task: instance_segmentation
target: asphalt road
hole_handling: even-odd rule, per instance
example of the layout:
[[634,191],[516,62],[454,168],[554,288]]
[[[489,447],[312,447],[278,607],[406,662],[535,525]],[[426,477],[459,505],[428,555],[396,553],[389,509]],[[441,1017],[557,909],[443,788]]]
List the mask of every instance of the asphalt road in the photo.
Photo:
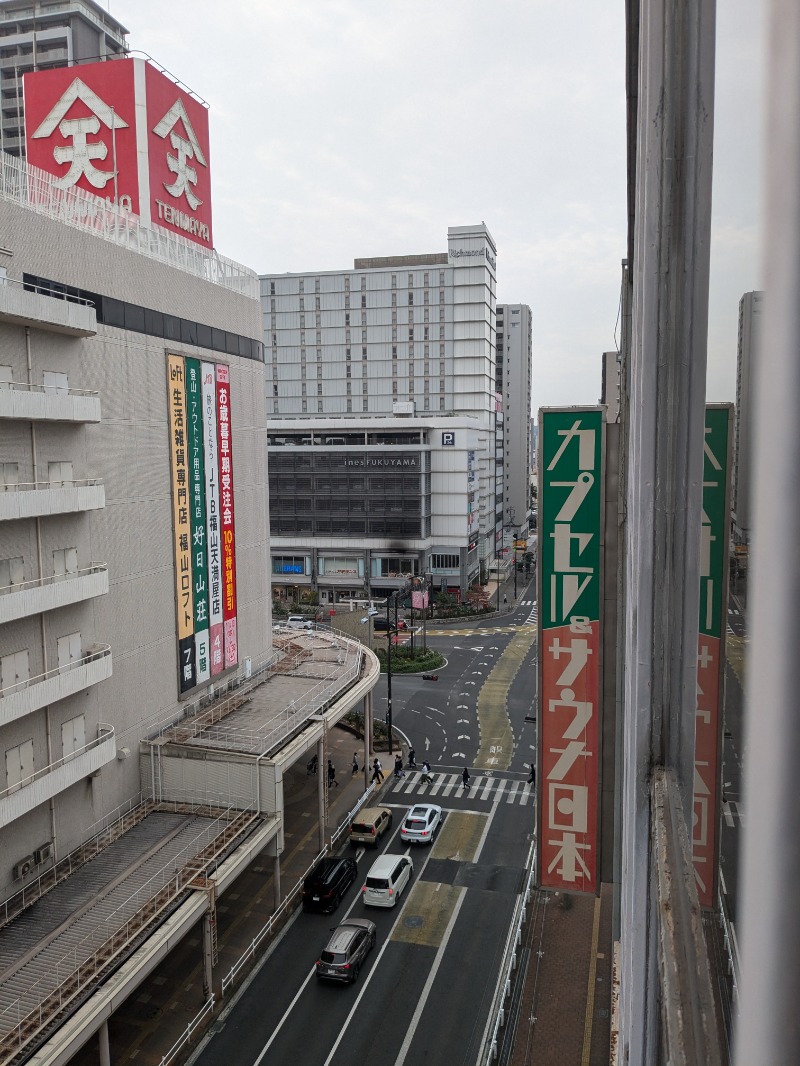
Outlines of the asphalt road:
[[[381,801],[395,808],[394,828],[376,852],[409,853],[414,861],[414,875],[395,909],[364,907],[359,889],[377,853],[358,849],[359,878],[333,916],[299,913],[195,1059],[203,1066],[290,1064],[309,1066],[380,1061],[399,1066],[407,1060],[474,1064],[484,1037],[511,917],[524,881],[526,862],[535,827],[534,799],[524,777],[532,755],[533,629],[523,626],[531,611],[530,603],[489,626],[458,626],[458,635],[429,635],[429,643],[446,648],[448,666],[439,671],[438,683],[398,674],[393,691],[394,719],[416,746],[418,763],[428,753],[435,774],[433,786],[421,785],[418,773],[392,780]],[[377,924],[378,940],[353,986],[319,983],[313,966],[333,927],[348,914],[368,917]],[[440,804],[446,815],[432,845],[408,847],[398,837],[403,814],[410,804],[425,801]],[[512,740],[491,745],[481,731],[506,729]],[[461,787],[459,772],[466,763],[474,773],[471,790]],[[375,707],[382,714],[385,679]]]

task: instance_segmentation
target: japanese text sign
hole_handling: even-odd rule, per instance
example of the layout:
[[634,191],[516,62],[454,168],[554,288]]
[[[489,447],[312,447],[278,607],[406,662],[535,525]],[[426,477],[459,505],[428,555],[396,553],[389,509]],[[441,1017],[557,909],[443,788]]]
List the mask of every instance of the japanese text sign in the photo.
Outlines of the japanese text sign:
[[720,755],[726,622],[729,526],[730,438],[732,406],[725,404],[706,406],[703,466],[703,489],[700,540],[700,588],[695,731],[695,759],[692,842],[693,858],[699,902],[704,908],[714,907],[717,868],[720,785]]
[[597,892],[598,871],[598,799],[599,783],[601,612],[603,491],[603,411],[599,408],[547,409],[539,412],[539,675],[539,878],[542,886],[575,891]]

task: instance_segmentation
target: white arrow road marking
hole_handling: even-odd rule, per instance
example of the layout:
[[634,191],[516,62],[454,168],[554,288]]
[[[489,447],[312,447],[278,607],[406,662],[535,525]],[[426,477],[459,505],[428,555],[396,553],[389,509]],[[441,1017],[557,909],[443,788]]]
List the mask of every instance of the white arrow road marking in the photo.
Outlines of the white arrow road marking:
[[461,718],[457,720],[457,724],[469,724],[470,720],[470,719],[465,718]]
[[467,685],[476,685],[477,683],[473,681],[468,681],[464,683]]
[[430,741],[428,737],[426,735],[425,740],[425,750],[427,751],[430,747]]
[[461,752],[454,752],[453,755],[454,758],[463,759],[467,758],[466,757],[465,753]]
[[469,706],[467,705],[457,705],[457,710],[469,710]]
[[468,735],[459,735],[458,738],[460,740],[465,739],[469,740],[472,738]]

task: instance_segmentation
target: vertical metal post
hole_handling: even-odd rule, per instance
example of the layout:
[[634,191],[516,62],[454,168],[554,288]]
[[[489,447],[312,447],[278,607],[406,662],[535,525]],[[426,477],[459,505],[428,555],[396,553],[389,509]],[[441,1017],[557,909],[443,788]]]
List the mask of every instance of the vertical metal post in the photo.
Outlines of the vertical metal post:
[[203,917],[203,993],[205,1001],[211,996],[213,989],[213,972],[212,957],[213,953],[211,924],[212,920],[212,914],[209,910]]
[[108,1023],[106,1019],[101,1025],[98,1031],[99,1052],[100,1066],[111,1066]]
[[704,433],[714,95],[715,2],[688,4],[683,0],[650,0],[639,8],[638,38],[628,42],[638,60],[638,76],[627,91],[635,106],[631,127],[635,132],[635,158],[628,160],[635,193],[632,229],[632,306],[627,474],[625,648],[621,868],[620,1061],[639,1066],[659,1061],[660,1024],[659,945],[651,845],[653,829],[650,801],[655,768],[664,767],[675,772],[686,827],[692,825],[701,511]]
[[392,724],[392,683],[391,660],[392,632],[390,625],[387,631],[387,724],[389,748],[389,755],[393,755]]
[[327,815],[325,803],[325,785],[327,774],[324,737],[317,742],[317,783],[318,805],[318,831],[319,851],[324,851],[326,844],[326,821]]
[[795,0],[770,0],[766,59],[767,121],[763,143],[769,146],[765,185],[766,225],[762,246],[765,299],[764,326],[754,367],[756,408],[754,437],[752,570],[748,577],[752,636],[746,690],[745,792],[748,819],[744,832],[741,1008],[737,1028],[736,1064],[796,1061],[799,1035],[797,995],[800,984],[800,914],[796,905],[800,874],[800,842],[797,831],[797,774],[800,763],[800,721],[797,697],[798,605],[800,593],[797,536],[800,520],[800,496],[796,488],[800,457],[800,427],[797,410],[800,382],[800,128],[800,9]]
[[274,908],[277,910],[282,901],[281,874],[280,855],[277,850],[273,860],[273,886]]

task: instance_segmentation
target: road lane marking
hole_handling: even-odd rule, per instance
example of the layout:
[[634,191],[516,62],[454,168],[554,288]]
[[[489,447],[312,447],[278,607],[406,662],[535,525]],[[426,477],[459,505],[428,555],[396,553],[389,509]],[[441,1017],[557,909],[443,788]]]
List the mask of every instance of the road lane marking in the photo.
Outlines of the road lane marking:
[[[462,889],[458,889],[459,897],[453,909],[451,917],[435,959],[423,988],[415,1011],[407,1030],[406,1035],[395,1062],[395,1066],[403,1066],[433,984],[460,911],[466,892]],[[330,1062],[330,1058],[326,1061],[325,1066]]]

